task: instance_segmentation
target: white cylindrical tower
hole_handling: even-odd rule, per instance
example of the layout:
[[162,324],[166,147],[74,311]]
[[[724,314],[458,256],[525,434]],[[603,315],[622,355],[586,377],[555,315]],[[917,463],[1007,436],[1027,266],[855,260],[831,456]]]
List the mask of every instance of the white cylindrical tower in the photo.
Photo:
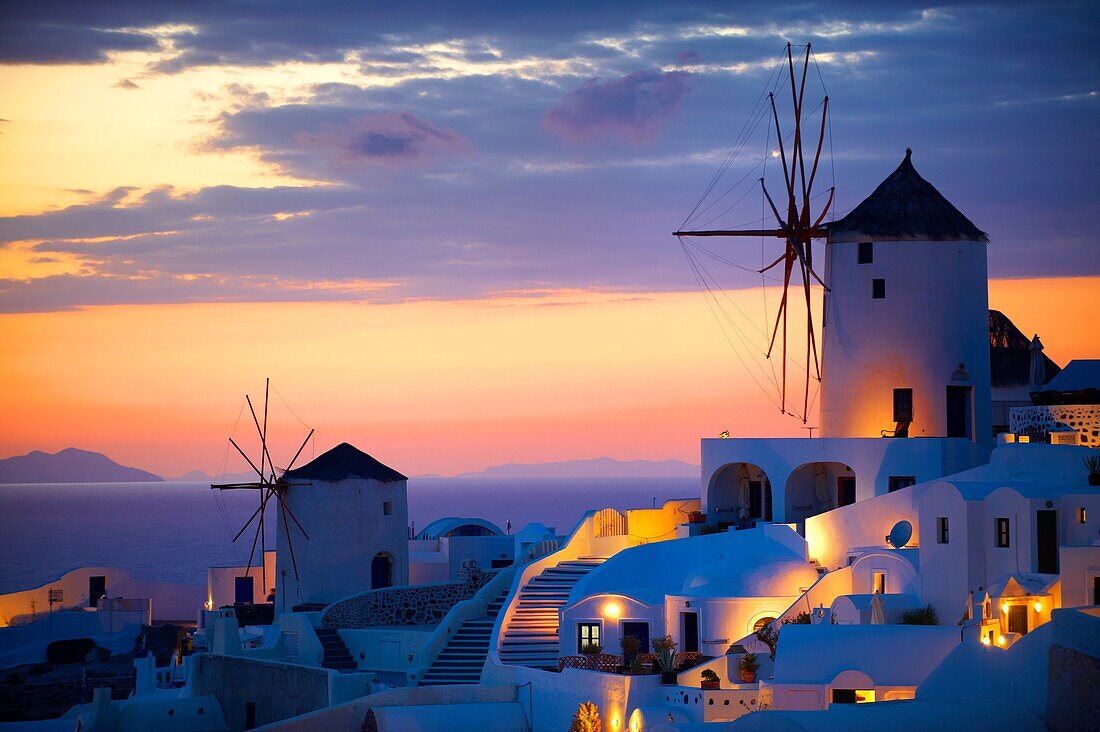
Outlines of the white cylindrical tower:
[[909,149],[902,163],[872,194],[844,218],[830,225],[826,248],[826,282],[830,290],[825,296],[821,415],[823,437],[878,437],[884,433],[912,437],[965,437],[984,444],[992,441],[986,236],[914,170]]

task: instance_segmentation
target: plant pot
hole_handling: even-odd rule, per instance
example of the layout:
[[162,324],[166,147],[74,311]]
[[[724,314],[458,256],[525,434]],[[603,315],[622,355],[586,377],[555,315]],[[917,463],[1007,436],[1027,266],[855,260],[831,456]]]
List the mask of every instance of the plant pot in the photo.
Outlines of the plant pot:
[[742,669],[740,672],[740,678],[743,683],[754,683],[756,680],[756,672]]
[[689,514],[688,519],[689,523],[696,524],[705,522],[706,516],[702,514]]
[[678,674],[674,671],[661,671],[661,685],[676,685],[678,682],[677,678]]
[[721,681],[708,681],[704,680],[700,682],[700,688],[706,690],[719,690],[721,687]]
[[1100,486],[1100,474],[1088,474],[1088,486]]

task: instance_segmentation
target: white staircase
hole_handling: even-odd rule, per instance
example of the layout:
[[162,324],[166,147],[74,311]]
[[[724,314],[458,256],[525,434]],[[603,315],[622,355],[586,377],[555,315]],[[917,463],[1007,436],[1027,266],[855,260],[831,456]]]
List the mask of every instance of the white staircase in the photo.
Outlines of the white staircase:
[[420,681],[418,686],[430,686],[479,683],[482,671],[489,648],[491,634],[498,615],[510,589],[506,584],[501,593],[488,604],[486,615],[465,621],[452,637]]
[[579,580],[605,561],[606,557],[583,556],[575,560],[561,562],[529,580],[518,594],[514,611],[500,634],[499,658],[503,664],[556,670],[558,665],[560,611],[566,605],[570,591]]

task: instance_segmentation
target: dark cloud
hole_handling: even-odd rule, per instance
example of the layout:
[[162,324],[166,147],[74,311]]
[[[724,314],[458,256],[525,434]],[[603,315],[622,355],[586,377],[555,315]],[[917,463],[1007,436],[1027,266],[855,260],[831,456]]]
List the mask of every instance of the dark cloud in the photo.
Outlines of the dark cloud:
[[317,149],[333,155],[337,164],[343,166],[356,166],[375,163],[396,164],[421,163],[442,155],[467,154],[472,150],[469,141],[451,130],[437,127],[408,113],[386,113],[354,117],[343,125],[325,125],[316,133],[303,132],[296,137],[303,147]]
[[117,83],[113,85],[115,88],[119,88],[123,89],[132,90],[140,89],[141,87],[137,84],[129,79],[120,79]]
[[599,79],[591,79],[567,95],[559,106],[547,112],[543,122],[547,129],[569,143],[589,142],[602,138],[620,139],[624,137],[635,144],[652,142],[660,132],[665,119],[677,110],[681,101],[689,91],[688,74],[681,72],[663,72],[653,70],[636,72],[604,82]]

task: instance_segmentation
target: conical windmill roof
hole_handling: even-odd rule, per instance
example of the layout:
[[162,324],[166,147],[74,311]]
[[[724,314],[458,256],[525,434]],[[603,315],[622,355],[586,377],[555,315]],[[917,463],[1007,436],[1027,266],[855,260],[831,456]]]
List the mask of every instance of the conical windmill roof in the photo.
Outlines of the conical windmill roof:
[[917,173],[911,161],[911,150],[907,149],[905,157],[899,167],[877,187],[875,191],[845,217],[829,225],[829,242],[870,241],[969,241],[988,242],[988,237],[947,200],[936,188]]
[[364,452],[347,443],[342,443],[303,466],[287,472],[282,476],[282,480],[321,480],[334,482],[350,478],[369,479],[387,483],[407,480],[406,476],[383,464]]

